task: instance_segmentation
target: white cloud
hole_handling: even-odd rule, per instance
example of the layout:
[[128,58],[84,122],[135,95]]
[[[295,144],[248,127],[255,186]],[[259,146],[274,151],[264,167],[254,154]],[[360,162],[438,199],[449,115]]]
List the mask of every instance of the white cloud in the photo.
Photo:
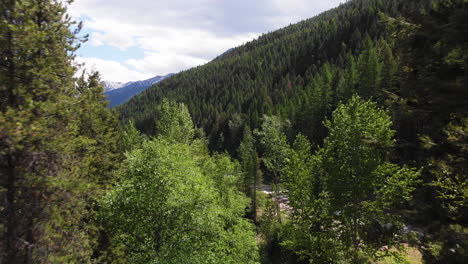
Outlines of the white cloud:
[[130,59],[125,61],[125,64],[129,65],[142,72],[156,72],[160,75],[165,75],[171,73],[176,73],[183,69],[187,69],[192,67],[202,65],[209,61],[207,60],[196,57],[178,54],[172,54],[168,52],[160,53],[149,52],[144,55],[146,56],[142,59]]
[[93,46],[101,46],[106,45],[115,47],[124,52],[132,46],[143,51],[145,56],[141,58],[130,59],[125,61],[111,61],[104,58],[88,58],[102,74],[104,79],[115,81],[121,80],[128,81],[143,75],[148,76],[160,75],[182,70],[205,63],[231,48],[243,44],[261,34],[315,15],[337,5],[344,0],[233,0],[131,0],[76,0],[69,9],[71,15],[78,18],[84,18],[85,29],[92,32],[88,45]]
[[107,60],[96,58],[91,58],[77,57],[76,60],[79,64],[84,63],[86,68],[88,72],[92,70],[98,70],[101,75],[103,80],[110,80],[118,82],[124,82],[141,80],[148,79],[155,76],[154,74],[148,73],[132,70],[127,67],[121,63],[115,61]]
[[169,53],[183,55],[205,59],[211,59],[231,48],[251,40],[258,35],[254,33],[247,33],[229,37],[221,37],[214,34],[212,32],[195,29],[183,29],[177,30],[155,27],[154,27],[148,30],[154,33],[147,37],[138,37],[137,40],[139,46],[148,51],[156,51],[162,53]]
[[124,51],[128,48],[136,45],[136,41],[133,37],[129,36],[122,35],[112,30],[105,33],[98,32],[94,32],[90,34],[89,38],[90,40],[90,44],[94,46],[98,46],[107,45],[117,47],[119,50]]
[[276,10],[282,10],[273,17],[268,21],[272,24],[278,27],[280,27],[301,21],[302,20],[312,17],[320,13],[329,9],[337,6],[341,3],[348,1],[346,0],[320,0],[316,1],[304,0],[272,0],[272,4]]

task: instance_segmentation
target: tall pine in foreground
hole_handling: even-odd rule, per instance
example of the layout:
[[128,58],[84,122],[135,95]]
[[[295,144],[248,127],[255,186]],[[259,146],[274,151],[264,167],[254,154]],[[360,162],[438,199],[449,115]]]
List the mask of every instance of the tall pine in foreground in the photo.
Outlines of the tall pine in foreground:
[[255,145],[255,140],[249,127],[246,127],[244,131],[244,135],[239,147],[238,152],[240,162],[243,172],[242,191],[252,200],[251,205],[251,215],[254,221],[257,222],[257,189],[261,182],[261,174],[259,160]]
[[114,118],[106,109],[102,99],[102,89],[96,76],[77,82],[74,78],[73,53],[79,46],[80,41],[75,35],[81,27],[70,20],[61,1],[49,0],[5,0],[0,3],[0,204],[0,263],[89,263],[93,245],[93,228],[89,221],[91,211],[92,197],[97,195],[101,186],[110,176],[106,174],[114,165],[117,157],[111,145],[115,145]]

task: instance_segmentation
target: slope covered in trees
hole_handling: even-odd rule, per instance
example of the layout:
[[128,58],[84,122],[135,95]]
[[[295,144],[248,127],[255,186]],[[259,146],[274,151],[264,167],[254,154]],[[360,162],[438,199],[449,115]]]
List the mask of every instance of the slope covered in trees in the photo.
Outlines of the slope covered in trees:
[[[147,90],[118,109],[122,120],[134,120],[138,129],[150,135],[156,131],[155,122],[160,116],[154,109],[165,97],[186,104],[197,126],[202,127],[209,140],[210,149],[214,151],[226,151],[242,160],[249,154],[253,161],[244,163],[250,172],[246,182],[255,182],[259,174],[254,172],[259,160],[266,182],[279,183],[284,181],[284,168],[290,158],[286,147],[297,133],[302,133],[311,143],[311,153],[326,146],[326,138],[330,136],[330,126],[324,123],[341,103],[345,103],[355,94],[366,100],[372,100],[389,111],[395,133],[395,144],[387,150],[387,160],[397,164],[409,164],[415,168],[422,168],[419,182],[412,198],[397,209],[407,225],[418,226],[421,243],[430,248],[424,251],[426,261],[436,263],[448,262],[463,263],[467,253],[461,249],[466,243],[467,207],[466,144],[468,100],[465,75],[466,47],[464,40],[467,13],[462,0],[408,1],[354,0],[341,5],[316,17],[262,36],[258,39],[236,48],[207,64],[181,73]],[[260,159],[255,161],[256,156],[245,150],[245,145],[251,145],[248,134],[255,128],[259,129],[255,135],[254,147]],[[363,143],[376,145],[378,152],[384,147],[380,139],[368,138]],[[265,137],[261,134],[283,132],[285,136]],[[289,120],[289,124],[280,129],[282,120]],[[278,232],[270,242],[279,243]],[[242,134],[247,139],[239,150]],[[344,161],[342,170],[347,170],[348,163]],[[263,142],[263,138],[277,140]]]
[[52,0],[5,0],[0,6],[0,263],[15,263],[331,263],[345,264],[406,263],[404,248],[420,252],[423,263],[466,263],[468,257],[467,220],[467,134],[468,127],[464,35],[467,15],[462,1],[357,0],[348,2],[317,17],[265,35],[254,41],[229,51],[208,64],[179,74],[146,91],[118,109],[122,122],[107,108],[98,72],[75,79],[74,53],[81,41],[76,35],[82,26],[68,19],[65,2]]
[[[388,35],[378,13],[383,12],[391,17],[407,16],[428,5],[430,1],[401,1],[359,0],[349,2],[313,18],[277,31],[262,36],[258,39],[237,48],[207,64],[181,73],[155,86],[129,102],[119,109],[122,119],[135,119],[137,127],[147,133],[153,133],[155,128],[152,124],[155,119],[153,107],[164,98],[169,98],[186,103],[194,119],[195,124],[204,128],[211,141],[212,147],[217,143],[229,148],[228,122],[238,113],[253,127],[259,127],[262,114],[271,114],[288,113],[288,118],[301,115],[306,110],[300,109],[294,97],[300,96],[306,86],[310,86],[315,76],[328,68],[327,82],[333,80],[330,89],[336,89],[335,78],[337,68],[345,68],[351,56],[356,58],[365,49],[371,48],[367,44]],[[361,60],[359,67],[377,71],[375,53],[375,49],[368,54],[375,57]],[[368,76],[369,80],[362,80],[369,90],[375,76]],[[349,76],[356,82],[359,76]],[[311,86],[306,91],[311,92]],[[307,99],[312,99],[310,93]]]

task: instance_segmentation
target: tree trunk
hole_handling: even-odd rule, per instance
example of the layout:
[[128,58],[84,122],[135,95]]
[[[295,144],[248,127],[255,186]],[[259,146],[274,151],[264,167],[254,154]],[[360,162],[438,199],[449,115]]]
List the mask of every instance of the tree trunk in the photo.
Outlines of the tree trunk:
[[253,215],[254,223],[257,223],[257,195],[258,177],[258,169],[256,164],[255,169],[254,179],[253,194],[253,202],[252,200],[253,208]]
[[6,221],[4,234],[5,246],[5,263],[16,263],[17,253],[17,248],[16,244],[17,240],[17,224],[15,220],[15,216],[16,208],[15,204],[16,188],[15,184],[16,180],[15,162],[14,158],[11,154],[7,154],[6,159],[6,169],[5,169],[7,181],[6,182],[5,213],[5,217]]

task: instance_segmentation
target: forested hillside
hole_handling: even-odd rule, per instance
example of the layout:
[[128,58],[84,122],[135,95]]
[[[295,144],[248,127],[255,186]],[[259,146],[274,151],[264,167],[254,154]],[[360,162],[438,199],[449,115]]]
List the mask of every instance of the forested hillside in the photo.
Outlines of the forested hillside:
[[468,263],[468,181],[467,173],[468,94],[465,75],[467,14],[462,0],[353,0],[313,18],[264,35],[253,41],[228,51],[208,64],[179,73],[157,84],[114,110],[107,107],[99,73],[94,72],[75,77],[80,67],[75,62],[75,52],[86,39],[78,37],[82,26],[67,15],[68,2],[51,0],[5,0],[0,3],[0,263],[131,263],[186,264],[245,263],[312,264]]
[[[393,75],[394,69],[385,60],[394,60],[393,44],[396,40],[389,37],[390,33],[381,17],[381,12],[392,18],[407,17],[423,19],[420,15],[421,8],[430,7],[430,1],[397,1],[360,0],[349,2],[313,18],[263,36],[234,50],[206,65],[183,72],[171,79],[161,83],[132,100],[119,109],[122,119],[135,119],[137,127],[148,133],[154,132],[154,105],[167,97],[186,103],[194,119],[196,125],[204,128],[212,146],[230,147],[228,122],[239,117],[246,120],[251,127],[259,127],[262,114],[282,114],[290,119],[297,119],[297,124],[303,123],[312,109],[303,109],[316,93],[312,92],[314,79],[320,75],[327,75],[331,97],[324,105],[337,103],[346,92],[343,84],[348,83],[344,71],[352,62],[352,58],[357,62],[351,67],[357,67],[361,70],[379,70],[382,74]],[[370,72],[359,76],[351,76],[357,88],[362,83],[367,82],[367,90],[372,89],[372,78],[377,79],[382,77]],[[367,57],[358,62],[360,54]],[[297,102],[299,97],[308,102]],[[382,65],[387,68],[380,70]],[[371,91],[366,91],[370,97]],[[308,96],[302,96],[306,91]],[[386,52],[387,57],[381,56]]]
[[[286,146],[292,143],[295,136],[301,132],[311,143],[311,153],[319,152],[324,145],[324,139],[330,135],[330,128],[324,122],[341,103],[346,103],[355,93],[364,99],[370,99],[388,111],[393,123],[391,128],[395,130],[395,144],[387,150],[392,154],[387,158],[398,164],[408,164],[421,170],[420,181],[412,197],[398,209],[408,225],[420,227],[420,233],[432,234],[421,239],[428,245],[432,243],[442,250],[437,253],[427,250],[426,258],[436,262],[467,260],[458,254],[451,255],[448,250],[466,242],[467,205],[466,146],[468,94],[465,75],[466,45],[463,37],[467,29],[464,1],[406,1],[354,0],[341,5],[316,17],[262,36],[219,57],[207,64],[181,73],[151,88],[118,109],[122,120],[134,120],[137,128],[149,135],[154,133],[158,112],[153,109],[164,97],[186,104],[197,126],[203,128],[202,134],[208,137],[210,149],[214,151],[228,151],[231,155],[243,159],[237,148],[244,132],[265,127],[265,116],[275,115],[287,122],[282,130],[285,134],[285,144],[273,143]],[[260,140],[260,136],[256,133],[253,145],[261,159],[260,166],[267,182],[278,183],[284,180],[288,157],[280,158],[282,152],[276,146],[275,159],[268,158],[269,150]],[[364,135],[363,144],[380,144],[379,140]],[[250,182],[257,178],[258,173],[252,172]]]

